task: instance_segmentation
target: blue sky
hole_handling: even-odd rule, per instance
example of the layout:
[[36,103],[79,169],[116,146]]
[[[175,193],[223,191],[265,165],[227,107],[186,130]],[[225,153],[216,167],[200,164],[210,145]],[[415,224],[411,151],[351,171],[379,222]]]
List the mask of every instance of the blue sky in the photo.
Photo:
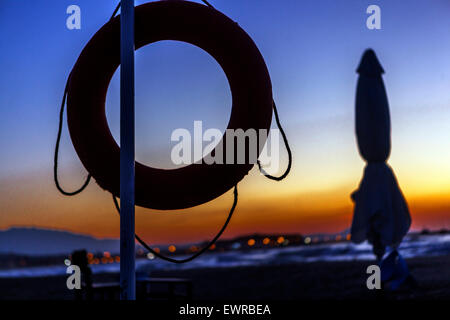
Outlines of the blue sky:
[[[392,105],[399,109],[428,106],[444,106],[448,99],[450,60],[446,58],[450,50],[448,10],[450,6],[448,1],[346,1],[226,1],[216,0],[214,5],[237,22],[252,36],[265,58],[272,77],[275,96],[287,127],[295,126],[301,122],[348,115],[352,112],[355,81],[355,67],[364,49],[370,47],[375,49],[387,72],[386,82]],[[115,6],[115,1],[20,1],[5,0],[0,7],[1,43],[0,64],[3,75],[0,80],[0,119],[2,119],[0,147],[4,152],[0,176],[49,166],[57,123],[57,110],[66,77],[83,47],[99,27],[106,22]],[[193,120],[202,119],[211,127],[224,128],[230,111],[231,99],[226,79],[216,62],[204,52],[187,44],[163,42],[144,48],[137,53],[137,152],[142,161],[157,164],[161,159],[148,160],[149,149],[165,145],[174,127],[191,127]],[[118,138],[118,75],[111,84],[108,99],[108,116],[113,134]],[[369,4],[379,4],[382,14],[382,30],[369,30],[365,27],[366,9]],[[66,8],[71,4],[79,4],[82,14],[82,30],[68,30],[65,26]]]

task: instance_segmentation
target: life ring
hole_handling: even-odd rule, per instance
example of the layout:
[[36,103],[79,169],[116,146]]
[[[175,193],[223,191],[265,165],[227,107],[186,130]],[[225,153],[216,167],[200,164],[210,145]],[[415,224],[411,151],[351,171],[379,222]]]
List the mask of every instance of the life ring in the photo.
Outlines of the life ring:
[[[272,116],[272,91],[270,77],[262,55],[250,37],[234,21],[212,8],[192,2],[180,1],[160,1],[137,6],[135,10],[135,44],[136,50],[148,44],[163,40],[178,40],[198,46],[213,56],[223,69],[228,79],[232,95],[232,111],[228,125],[230,129],[264,129],[269,130]],[[67,93],[68,126],[73,144],[80,159],[84,166],[102,188],[118,197],[120,193],[120,150],[109,129],[105,113],[105,103],[108,86],[114,73],[120,64],[120,17],[116,17],[101,28],[85,46],[72,71]],[[136,162],[135,169],[135,204],[147,208],[166,210],[188,208],[205,203],[225,193],[243,178],[253,166],[253,163],[239,164],[192,164],[185,167],[169,170],[152,168]]]

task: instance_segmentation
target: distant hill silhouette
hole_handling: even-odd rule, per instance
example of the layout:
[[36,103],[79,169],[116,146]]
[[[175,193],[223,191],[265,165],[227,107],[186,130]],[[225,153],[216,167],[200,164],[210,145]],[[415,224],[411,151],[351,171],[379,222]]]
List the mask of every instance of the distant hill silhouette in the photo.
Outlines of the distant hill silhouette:
[[85,249],[91,252],[100,252],[109,251],[112,253],[119,253],[119,239],[98,239],[90,236],[63,231],[37,228],[11,228],[9,229],[0,231],[0,254],[8,254],[37,255],[42,256],[46,255],[69,254],[74,250],[79,249]]

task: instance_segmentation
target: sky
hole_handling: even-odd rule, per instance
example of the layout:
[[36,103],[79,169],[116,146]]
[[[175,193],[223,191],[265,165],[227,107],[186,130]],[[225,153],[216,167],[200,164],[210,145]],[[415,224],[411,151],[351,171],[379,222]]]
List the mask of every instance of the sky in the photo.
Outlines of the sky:
[[[290,141],[294,160],[291,174],[281,182],[270,181],[259,174],[256,168],[239,184],[239,204],[224,237],[255,233],[296,233],[337,232],[350,228],[353,206],[349,195],[357,188],[363,172],[364,162],[359,156],[354,133],[354,105],[357,76],[355,71],[364,49],[373,48],[385,70],[384,79],[391,109],[392,133],[392,152],[389,160],[410,207],[414,230],[450,227],[450,38],[449,0],[376,1],[352,0],[283,1],[253,0],[212,0],[214,6],[236,22],[252,37],[265,59],[271,78],[274,96],[283,125]],[[0,4],[0,151],[0,230],[16,226],[30,226],[61,229],[103,237],[118,237],[119,221],[109,194],[92,182],[83,193],[75,197],[64,197],[58,193],[53,183],[53,155],[57,131],[59,107],[66,79],[78,56],[91,37],[109,18],[118,2],[110,0],[89,1],[85,0],[2,0]],[[136,159],[145,165],[170,169],[171,133],[176,128],[193,129],[194,120],[202,120],[204,128],[226,129],[231,109],[231,95],[226,77],[218,64],[205,52],[189,44],[164,40],[136,51]],[[136,232],[151,243],[198,241],[213,237],[223,223],[233,200],[232,190],[211,202],[194,208],[171,212],[136,208]],[[60,157],[60,177],[65,189],[79,188],[87,174],[72,147],[65,120]],[[119,70],[109,86],[106,106],[108,123],[115,139],[119,141]],[[381,30],[370,30],[366,27],[367,7],[373,3],[381,7]],[[81,7],[81,30],[66,29],[67,7],[73,3]]]

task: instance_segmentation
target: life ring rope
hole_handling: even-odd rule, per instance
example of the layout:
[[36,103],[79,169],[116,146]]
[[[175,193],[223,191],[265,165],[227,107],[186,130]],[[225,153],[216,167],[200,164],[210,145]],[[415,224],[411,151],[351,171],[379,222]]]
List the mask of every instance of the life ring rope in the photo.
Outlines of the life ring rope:
[[[67,99],[68,89],[71,77],[72,71],[67,78],[66,82],[63,96],[60,108],[58,130],[55,148],[54,157],[54,181],[57,188],[59,192],[66,196],[73,196],[78,194],[82,192],[89,184],[92,176],[89,172],[85,181],[82,186],[78,189],[74,191],[70,192],[63,189],[59,183],[58,174],[58,158],[60,142],[62,133],[64,112]],[[116,14],[120,8],[120,1],[114,10],[109,20],[110,22],[114,19]]]
[[85,181],[82,186],[78,189],[74,191],[67,191],[62,188],[59,182],[58,175],[58,158],[60,142],[62,133],[63,123],[64,112],[67,95],[69,82],[70,82],[70,73],[69,75],[66,84],[62,101],[59,114],[59,121],[58,130],[55,148],[54,157],[54,171],[53,169],[54,177],[54,181],[57,188],[59,192],[66,196],[73,196],[78,194],[82,192],[89,184],[92,177],[89,173]]
[[267,178],[276,181],[280,181],[287,177],[291,169],[292,163],[292,154],[287,137],[281,124],[276,105],[274,100],[273,103],[273,109],[277,126],[279,129],[281,133],[285,147],[287,151],[288,155],[288,162],[287,167],[285,171],[282,175],[278,176],[274,176],[267,173],[263,168],[259,160],[257,160],[257,164],[260,172]]
[[[179,260],[168,257],[161,254],[152,249],[149,245],[136,234],[135,237],[138,242],[146,249],[157,257],[169,262],[175,263],[179,264],[184,263],[191,261],[199,256],[208,250],[218,239],[223,233],[227,227],[232,217],[238,202],[238,192],[237,185],[235,185],[233,195],[234,195],[234,199],[233,203],[226,220],[222,227],[213,239],[205,246],[196,253],[189,257],[188,258]],[[116,197],[112,195],[113,200],[117,211],[120,216],[120,207]]]

